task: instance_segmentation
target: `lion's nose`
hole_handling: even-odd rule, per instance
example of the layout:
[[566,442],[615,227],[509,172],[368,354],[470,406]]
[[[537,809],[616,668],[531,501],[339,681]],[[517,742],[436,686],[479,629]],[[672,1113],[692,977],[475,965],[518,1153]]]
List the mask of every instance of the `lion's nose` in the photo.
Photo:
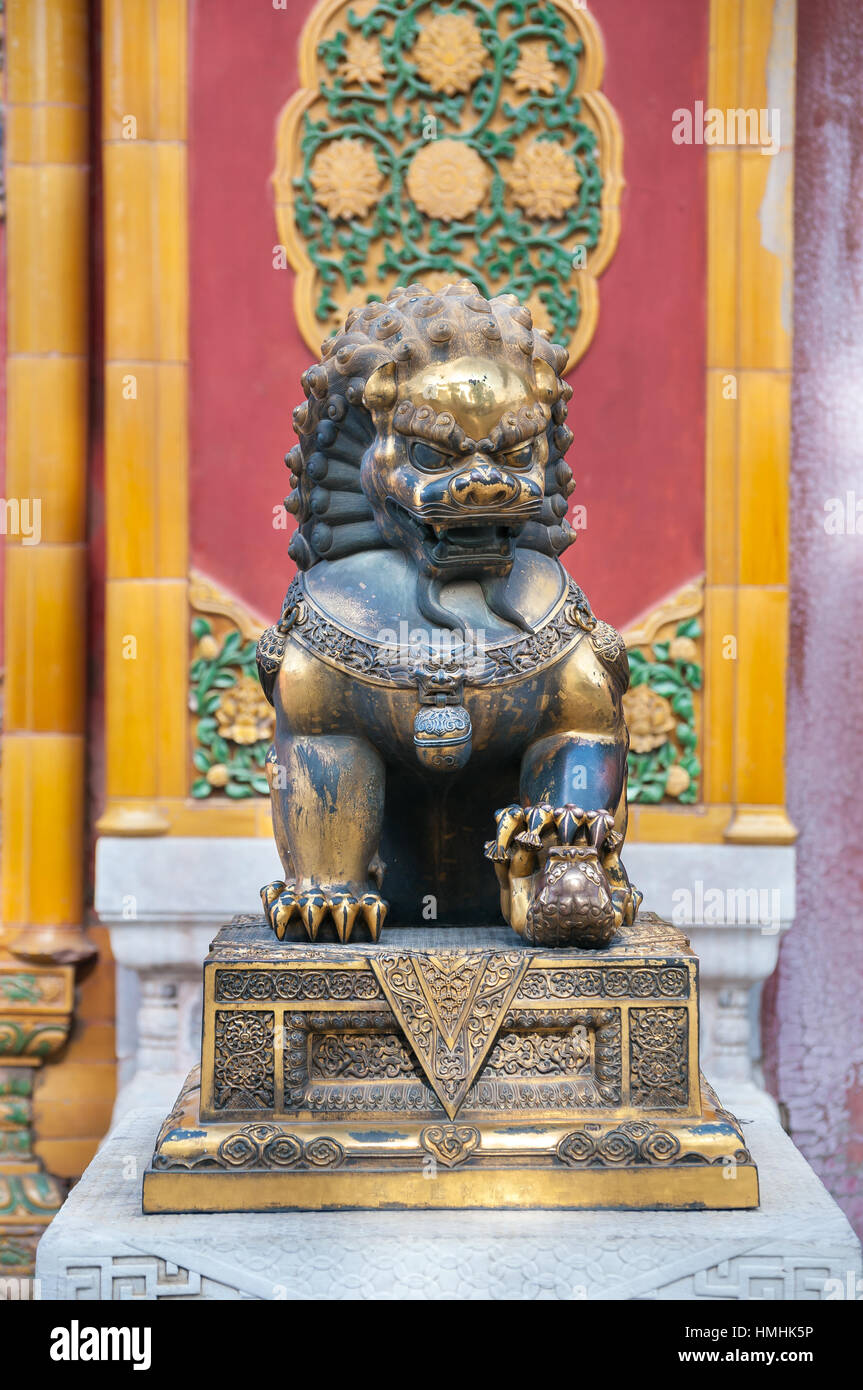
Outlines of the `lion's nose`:
[[481,507],[486,508],[504,506],[513,501],[519,495],[519,483],[509,474],[492,464],[475,464],[452,481],[449,488],[452,499],[457,505]]

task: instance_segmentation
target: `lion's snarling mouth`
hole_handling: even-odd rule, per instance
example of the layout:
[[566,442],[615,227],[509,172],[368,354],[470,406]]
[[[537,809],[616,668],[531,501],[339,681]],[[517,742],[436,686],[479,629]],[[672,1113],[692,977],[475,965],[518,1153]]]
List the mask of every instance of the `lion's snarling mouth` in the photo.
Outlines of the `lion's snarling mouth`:
[[389,514],[397,524],[412,531],[420,541],[431,563],[436,566],[454,564],[512,561],[517,539],[527,518],[501,523],[495,518],[479,515],[468,521],[463,515],[453,518],[452,525],[448,519],[427,521],[389,497],[386,506]]

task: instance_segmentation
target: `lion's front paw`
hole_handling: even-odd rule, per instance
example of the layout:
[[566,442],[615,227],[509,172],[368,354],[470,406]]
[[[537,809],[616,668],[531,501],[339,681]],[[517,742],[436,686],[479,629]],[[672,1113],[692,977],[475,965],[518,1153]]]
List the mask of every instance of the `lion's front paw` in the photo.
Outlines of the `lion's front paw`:
[[613,832],[613,816],[606,810],[588,810],[569,804],[554,808],[550,803],[525,807],[513,804],[495,813],[497,837],[485,844],[485,855],[497,865],[506,865],[509,873],[516,876],[524,876],[535,871],[541,852],[556,844],[568,846],[581,839],[600,850]]
[[368,928],[372,941],[378,941],[389,907],[377,891],[371,890],[356,894],[339,885],[314,885],[301,890],[296,884],[277,881],[262,887],[261,896],[266,918],[279,940],[283,940],[289,924],[295,916],[299,916],[310,940],[316,940],[323,924],[330,918],[340,943],[349,941],[358,918],[362,918]]

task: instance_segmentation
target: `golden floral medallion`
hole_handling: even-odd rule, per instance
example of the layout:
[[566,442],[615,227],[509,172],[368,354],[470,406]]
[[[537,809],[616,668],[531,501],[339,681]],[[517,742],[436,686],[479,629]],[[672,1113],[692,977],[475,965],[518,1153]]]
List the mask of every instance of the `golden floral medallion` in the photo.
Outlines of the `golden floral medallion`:
[[379,45],[373,40],[367,39],[359,34],[352,34],[346,41],[340,72],[345,82],[349,84],[361,84],[378,85],[383,81],[384,73],[382,57]]
[[410,54],[422,79],[436,92],[451,95],[468,91],[481,74],[486,64],[487,54],[477,29],[466,15],[457,14],[435,14],[426,19],[419,37]]
[[646,685],[640,685],[629,690],[623,697],[624,713],[630,733],[631,749],[637,753],[648,752],[664,744],[676,727],[676,720],[669,700]]
[[534,140],[519,153],[513,163],[508,182],[513,200],[531,217],[537,219],[558,219],[576,203],[580,182],[580,176],[572,158],[557,142],[548,140]]
[[482,205],[489,183],[488,167],[474,149],[461,141],[446,139],[432,142],[422,148],[411,161],[407,176],[407,187],[410,197],[419,209],[428,216],[450,221],[467,217]]
[[544,95],[552,95],[556,86],[556,75],[554,66],[547,56],[547,45],[543,42],[526,42],[520,52],[520,60],[513,74],[512,80],[517,93],[538,92]]
[[254,677],[244,675],[239,678],[234,686],[225,691],[215,712],[218,728],[223,738],[239,745],[254,744],[259,740],[272,738],[275,727],[274,711],[265,699],[258,680]]
[[349,137],[344,137],[324,145],[311,166],[310,177],[317,201],[334,218],[345,220],[365,217],[378,199],[383,185],[383,179],[373,154],[362,140]]

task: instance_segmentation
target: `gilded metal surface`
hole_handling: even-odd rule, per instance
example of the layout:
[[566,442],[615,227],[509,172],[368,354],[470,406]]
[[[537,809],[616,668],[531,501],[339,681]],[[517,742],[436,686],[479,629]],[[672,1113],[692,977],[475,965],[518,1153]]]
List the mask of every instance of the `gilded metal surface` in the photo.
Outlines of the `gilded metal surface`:
[[[562,519],[573,484],[562,456],[572,437],[565,424],[564,352],[533,331],[530,313],[509,297],[487,301],[471,283],[459,282],[436,296],[417,284],[353,315],[302,380],[308,401],[294,413],[300,444],[289,454],[294,491],[285,504],[299,519],[291,550],[302,571],[288,591],[279,624],[263,633],[257,653],[261,685],[276,714],[275,739],[266,759],[276,839],[287,879],[262,888],[265,919],[240,919],[220,934],[205,965],[202,1066],[160,1138],[144,1191],[145,1211],[267,1206],[748,1205],[757,1200],[757,1179],[735,1121],[717,1113],[699,1078],[697,964],[683,935],[645,914],[623,868],[628,737],[622,706],[630,669],[623,639],[596,616],[557,558],[571,537]],[[511,934],[488,928],[488,894],[475,888],[482,830],[494,807],[495,835],[483,845]],[[377,944],[390,904],[397,931],[386,945]],[[429,903],[438,928],[409,928]],[[423,1188],[430,1162],[439,1182]]]
[[[293,415],[300,442],[288,455],[294,489],[286,504],[299,522],[289,550],[303,571],[288,590],[279,624],[265,632],[258,647],[261,683],[276,712],[276,734],[266,765],[284,879],[261,890],[265,911],[280,940],[296,917],[311,937],[346,942],[360,925],[376,941],[385,921],[402,927],[430,899],[437,922],[488,923],[496,902],[517,933],[545,946],[603,945],[639,906],[619,858],[626,827],[627,734],[621,701],[629,680],[626,652],[619,634],[595,617],[582,591],[566,575],[557,557],[574,536],[564,518],[573,482],[563,456],[573,437],[564,422],[570,389],[560,377],[567,355],[533,327],[531,313],[510,295],[487,300],[474,285],[463,280],[434,295],[418,283],[352,313],[302,379],[307,400]],[[484,847],[495,874],[475,871],[496,806],[497,836]]]
[[757,1204],[757,1176],[740,1131],[699,1076],[697,962],[683,934],[648,913],[621,927],[604,949],[557,949],[521,944],[505,929],[410,928],[395,934],[398,948],[354,938],[350,943],[309,944],[299,923],[280,944],[262,917],[239,918],[219,933],[205,962],[202,1067],[192,1075],[160,1134],[144,1188],[144,1211],[413,1206],[747,1206]]
[[493,952],[472,955],[446,950],[430,953],[379,954],[369,962],[399,1025],[450,1120],[454,1118],[489,1052],[530,961],[516,953]]

